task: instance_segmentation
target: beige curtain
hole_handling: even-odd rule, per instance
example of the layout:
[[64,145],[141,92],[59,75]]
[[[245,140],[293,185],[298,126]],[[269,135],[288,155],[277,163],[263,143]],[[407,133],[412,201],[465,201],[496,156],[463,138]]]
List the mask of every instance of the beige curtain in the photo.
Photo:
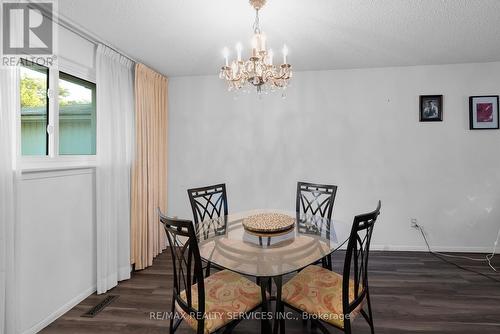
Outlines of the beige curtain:
[[152,264],[153,259],[166,248],[166,240],[165,235],[159,223],[156,208],[159,207],[164,212],[166,211],[167,179],[167,78],[159,74],[142,64],[136,64],[135,71],[135,120],[136,134],[135,157],[132,174],[131,240],[131,263],[135,265],[136,270],[144,269]]

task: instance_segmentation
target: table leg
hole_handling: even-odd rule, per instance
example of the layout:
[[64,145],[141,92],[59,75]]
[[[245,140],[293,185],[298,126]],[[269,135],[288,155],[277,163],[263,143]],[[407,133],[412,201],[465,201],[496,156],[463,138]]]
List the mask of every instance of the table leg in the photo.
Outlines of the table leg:
[[268,319],[267,320],[268,308],[268,302],[266,290],[267,290],[267,285],[270,279],[266,277],[262,277],[258,279],[258,280],[260,284],[261,292],[262,304],[261,313],[262,311],[261,317],[262,315],[261,322],[261,333],[271,333],[271,325]]
[[281,308],[281,279],[282,281],[281,276],[278,276],[274,277],[274,284],[276,284],[276,308],[274,314],[274,319],[273,334],[278,334],[278,328],[283,327],[281,323],[282,317],[283,316]]

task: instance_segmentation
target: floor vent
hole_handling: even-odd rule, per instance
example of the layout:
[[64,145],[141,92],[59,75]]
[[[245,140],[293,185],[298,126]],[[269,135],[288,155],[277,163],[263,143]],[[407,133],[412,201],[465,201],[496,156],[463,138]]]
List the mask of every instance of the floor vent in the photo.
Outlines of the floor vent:
[[103,300],[81,316],[82,317],[87,317],[92,318],[94,317],[106,307],[119,297],[117,296],[119,295],[107,295]]

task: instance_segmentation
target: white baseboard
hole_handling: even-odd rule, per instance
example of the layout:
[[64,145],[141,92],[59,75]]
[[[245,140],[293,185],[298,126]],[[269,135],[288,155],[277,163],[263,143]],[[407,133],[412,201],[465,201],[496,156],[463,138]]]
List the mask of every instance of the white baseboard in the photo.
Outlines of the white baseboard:
[[74,307],[89,296],[96,292],[96,286],[94,285],[81,293],[69,301],[37,324],[21,333],[24,334],[33,334],[37,333],[50,324],[65,313],[72,309]]
[[[490,247],[465,247],[443,246],[433,246],[432,251],[443,252],[448,252],[471,253],[491,253],[493,249],[493,245]],[[427,246],[419,246],[397,245],[377,245],[373,244],[370,246],[370,250],[379,251],[407,251],[424,252],[428,252]]]

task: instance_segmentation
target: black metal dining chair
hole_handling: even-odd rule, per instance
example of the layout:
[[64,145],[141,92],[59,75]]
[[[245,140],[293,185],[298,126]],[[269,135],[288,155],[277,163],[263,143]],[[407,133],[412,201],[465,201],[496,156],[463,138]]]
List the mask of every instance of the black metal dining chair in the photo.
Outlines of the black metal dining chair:
[[[205,220],[210,219],[220,218],[228,215],[228,209],[226,188],[225,184],[214,185],[189,189],[187,190],[193,214],[194,223],[198,226]],[[212,266],[211,262],[207,262],[205,266],[205,274],[207,278],[210,274]],[[201,228],[205,226],[204,224]]]
[[[381,208],[380,200],[376,209],[372,212],[355,216],[353,223],[345,257],[343,274],[341,275],[319,266],[312,265],[305,268],[283,286],[282,299],[277,308],[283,313],[284,305],[302,313],[307,313],[315,326],[319,327],[323,333],[330,333],[323,324],[325,322],[349,334],[352,332],[351,323],[357,315],[361,314],[369,324],[372,334],[374,334],[374,325],[370,297],[368,279],[368,265],[370,246],[373,229]],[[285,333],[285,323],[283,319],[279,321],[281,333]],[[314,290],[314,294],[306,292]],[[368,312],[364,310],[365,305]]]
[[[160,221],[165,229],[171,252],[174,283],[170,322],[170,333],[174,333],[183,320],[199,334],[219,332],[228,333],[244,318],[261,305],[261,288],[246,278],[231,271],[223,270],[216,273],[207,278],[203,278],[203,271],[201,257],[199,252],[197,236],[192,221],[169,218],[159,212]],[[181,317],[173,317],[178,313]]]
[[207,219],[211,219],[223,216],[228,214],[228,209],[226,188],[225,184],[214,185],[189,189],[187,190],[193,214],[194,223],[197,224]]
[[[331,220],[337,189],[337,185],[317,184],[302,182],[297,182],[296,203],[296,211],[297,215],[308,214],[319,216],[326,219]],[[331,269],[332,267],[332,259],[330,254],[321,260],[324,267]]]

